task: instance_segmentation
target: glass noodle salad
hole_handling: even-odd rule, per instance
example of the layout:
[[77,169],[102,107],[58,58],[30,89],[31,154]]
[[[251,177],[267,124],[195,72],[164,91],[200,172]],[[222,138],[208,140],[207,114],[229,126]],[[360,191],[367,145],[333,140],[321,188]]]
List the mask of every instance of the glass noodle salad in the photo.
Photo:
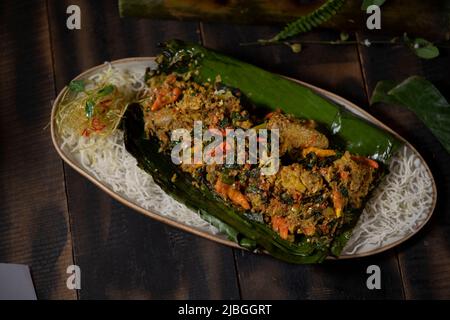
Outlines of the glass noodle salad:
[[59,110],[56,115],[56,123],[60,134],[64,137],[73,136],[86,137],[105,137],[111,135],[118,127],[128,104],[133,101],[139,98],[139,93],[143,93],[144,89],[143,74],[130,73],[115,69],[112,65],[108,64],[106,70],[96,74],[88,79],[76,79],[70,82],[68,88],[63,97],[59,106]]

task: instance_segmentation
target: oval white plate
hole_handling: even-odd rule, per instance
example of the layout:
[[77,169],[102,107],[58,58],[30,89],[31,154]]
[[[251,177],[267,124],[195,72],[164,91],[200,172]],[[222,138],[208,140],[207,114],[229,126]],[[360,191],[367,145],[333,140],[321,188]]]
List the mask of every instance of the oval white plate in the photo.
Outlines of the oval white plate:
[[[222,234],[199,218],[194,212],[186,208],[162,192],[145,172],[141,172],[133,163],[134,159],[124,151],[123,157],[130,163],[127,168],[120,168],[119,175],[132,174],[141,176],[145,200],[129,192],[121,191],[120,180],[113,185],[109,178],[97,174],[82,163],[79,156],[67,148],[61,147],[63,141],[56,130],[55,115],[62,98],[67,89],[66,86],[59,94],[53,105],[51,117],[51,134],[54,145],[58,153],[65,162],[108,194],[115,199],[133,209],[155,219],[191,233],[230,246],[240,248],[237,244],[229,240]],[[343,98],[327,91],[297,80],[290,79],[303,85],[324,96],[354,113],[391,133],[405,143],[402,152],[411,156],[415,159],[414,166],[418,166],[423,170],[421,178],[428,180],[424,191],[428,200],[421,210],[414,215],[418,217],[406,232],[384,239],[366,243],[358,247],[359,238],[352,238],[339,259],[362,257],[382,252],[403,242],[419,231],[427,222],[431,216],[435,207],[437,194],[435,182],[428,166],[421,156],[411,144],[388,127],[365,111]],[[147,67],[155,67],[154,57],[142,57],[140,58],[130,58],[113,61],[112,65],[120,70],[137,71],[143,71]],[[74,79],[86,79],[102,70],[107,65],[100,65],[87,70]],[[354,234],[358,233],[360,237],[369,231],[358,230],[357,225]],[[377,195],[377,199],[388,198],[389,194]],[[393,208],[394,211],[399,210],[404,210],[404,208]],[[364,211],[364,214],[375,214]],[[388,199],[374,201],[390,201]],[[380,223],[375,219],[373,223]],[[123,161],[118,164],[123,165]]]

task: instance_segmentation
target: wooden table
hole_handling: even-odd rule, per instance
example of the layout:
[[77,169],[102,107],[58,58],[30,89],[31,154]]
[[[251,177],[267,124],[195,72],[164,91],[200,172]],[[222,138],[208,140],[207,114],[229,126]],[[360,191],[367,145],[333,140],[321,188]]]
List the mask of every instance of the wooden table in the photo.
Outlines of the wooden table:
[[[279,299],[375,299],[450,298],[450,157],[438,142],[413,114],[403,108],[385,105],[369,107],[368,98],[377,81],[384,79],[401,80],[412,74],[423,75],[432,81],[444,92],[450,91],[449,51],[443,49],[440,57],[431,61],[419,60],[408,49],[396,47],[329,46],[307,45],[300,54],[294,54],[286,47],[240,47],[238,43],[271,36],[278,31],[278,27],[225,25],[191,22],[157,21],[119,18],[116,1],[58,0],[45,1],[0,1],[0,102],[1,106],[0,129],[0,262],[21,263],[30,265],[39,299],[141,299],[203,298],[244,299],[274,298]],[[161,224],[127,208],[113,200],[63,163],[53,149],[48,126],[52,101],[58,92],[75,76],[87,68],[115,59],[136,56],[152,56],[158,53],[157,43],[172,38],[194,41],[275,72],[302,80],[336,93],[363,107],[409,140],[423,155],[432,169],[438,186],[438,204],[432,220],[418,235],[395,249],[372,257],[347,261],[332,261],[310,266],[290,265],[267,257],[229,248]],[[66,27],[66,7],[71,4],[79,5],[82,12],[82,30],[69,31]],[[66,288],[66,267],[73,264],[80,265],[82,272],[81,290],[73,291]],[[368,290],[366,286],[366,267],[373,263],[381,267],[382,290]],[[337,32],[313,32],[300,39],[337,39]],[[363,39],[368,35],[356,34],[357,39]]]

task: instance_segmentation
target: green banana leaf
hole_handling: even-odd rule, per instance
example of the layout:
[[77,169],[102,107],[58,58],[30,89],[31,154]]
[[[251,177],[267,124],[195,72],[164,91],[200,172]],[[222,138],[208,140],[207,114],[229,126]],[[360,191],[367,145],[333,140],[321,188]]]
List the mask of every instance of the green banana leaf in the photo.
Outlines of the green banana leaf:
[[[371,157],[386,163],[401,144],[395,137],[322,97],[305,87],[279,76],[250,65],[193,44],[188,44],[175,40],[165,44],[163,52],[157,59],[159,72],[175,72],[179,74],[191,73],[197,82],[213,81],[220,74],[222,83],[230,87],[239,88],[244,97],[257,107],[272,110],[279,108],[300,118],[314,119],[333,137],[332,144],[357,154]],[[192,186],[192,178],[171,162],[167,155],[159,152],[159,142],[153,137],[148,138],[145,133],[142,109],[138,104],[129,105],[124,117],[125,145],[127,149],[138,161],[139,166],[153,176],[154,180],[165,192],[195,211],[204,219],[217,227],[233,241],[250,250],[264,250],[279,259],[293,263],[315,263],[323,261],[328,255],[338,256],[348,240],[361,212],[344,212],[345,222],[329,248],[320,244],[310,244],[304,237],[294,243],[281,239],[278,234],[265,224],[252,219],[236,208],[230,206],[206,187],[199,189]],[[178,176],[175,181],[170,181],[174,173]]]
[[402,143],[389,133],[379,128],[312,91],[312,90],[292,81],[254,66],[210,50],[195,44],[190,44],[177,40],[173,40],[164,44],[163,53],[158,61],[161,71],[182,73],[194,69],[195,79],[199,82],[213,81],[219,74],[223,83],[229,87],[237,88],[257,106],[273,110],[279,108],[286,112],[301,118],[317,120],[331,136],[334,145],[353,153],[373,158],[386,163]]
[[[145,134],[142,107],[134,103],[128,107],[124,116],[125,144],[126,148],[138,161],[138,165],[152,176],[156,183],[167,193],[177,200],[183,203],[204,217],[214,217],[214,222],[219,223],[234,241],[248,248],[253,249],[258,246],[268,251],[272,256],[285,261],[298,264],[322,262],[328,254],[328,249],[317,245],[312,245],[305,240],[294,244],[282,239],[273,231],[264,224],[247,218],[244,214],[229,206],[207,188],[198,189],[193,186],[191,177],[183,172],[162,153],[158,152],[160,143],[155,139],[148,139]],[[173,182],[171,178],[175,172],[178,178]]]

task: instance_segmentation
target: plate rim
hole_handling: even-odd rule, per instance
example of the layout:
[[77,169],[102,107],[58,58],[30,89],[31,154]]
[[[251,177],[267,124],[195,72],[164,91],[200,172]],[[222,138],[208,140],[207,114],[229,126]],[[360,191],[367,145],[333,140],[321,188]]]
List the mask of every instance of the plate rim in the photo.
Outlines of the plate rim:
[[[56,111],[60,102],[68,88],[67,84],[59,92],[52,105],[50,124],[52,142],[58,154],[69,166],[91,182],[114,199],[128,207],[140,213],[176,228],[215,242],[234,248],[247,250],[236,243],[218,235],[214,235],[205,231],[200,230],[188,225],[143,208],[136,204],[126,199],[112,190],[105,184],[91,175],[69,158],[61,148],[57,141],[57,136],[55,126],[55,117]],[[304,86],[342,106],[354,113],[354,109],[366,120],[379,127],[389,132],[411,149],[418,156],[432,180],[432,187],[433,191],[432,204],[426,218],[414,232],[385,246],[367,252],[350,255],[342,255],[338,257],[329,257],[326,259],[335,260],[342,260],[358,258],[375,255],[381,253],[399,245],[413,237],[426,225],[433,215],[437,202],[437,186],[433,175],[426,161],[411,143],[385,124],[357,105],[342,97],[329,91],[291,77],[281,76],[283,77]],[[155,60],[155,57],[128,57],[107,62],[112,65],[123,64],[134,62],[150,62]],[[76,80],[84,77],[89,74],[105,67],[106,63],[104,63],[90,68],[79,74],[71,80]]]

